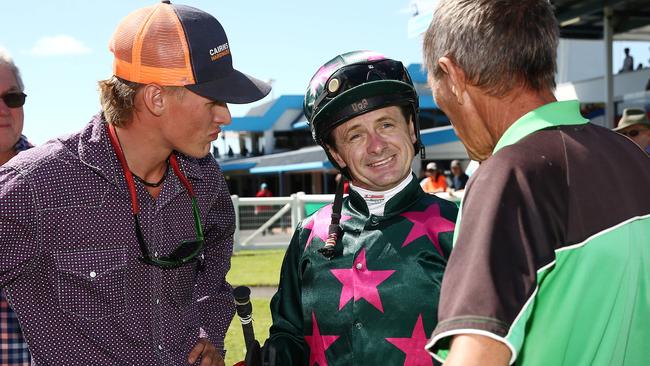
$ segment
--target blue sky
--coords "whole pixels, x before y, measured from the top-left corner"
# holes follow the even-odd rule
[[[370,0],[342,1],[227,1],[185,0],[181,3],[199,8],[212,14],[222,23],[227,33],[235,67],[263,80],[274,79],[274,96],[303,93],[311,76],[320,65],[337,54],[355,49],[373,49],[409,63],[421,60],[419,39],[407,39],[408,0],[387,2]],[[103,1],[69,0],[46,1],[24,0],[3,2],[3,8],[0,14],[0,45],[9,50],[21,70],[28,96],[25,112],[25,134],[36,143],[40,144],[50,138],[80,129],[99,109],[96,81],[110,76],[112,71],[112,55],[108,50],[108,43],[116,26],[123,17],[135,9],[157,3],[151,0],[121,0]],[[232,115],[243,115],[251,107],[231,105]]]
[[[274,79],[274,96],[303,93],[311,76],[319,66],[337,54],[357,49],[372,49],[401,60],[407,64],[421,62],[420,38],[407,38],[407,24],[410,17],[409,0],[382,1],[370,0],[344,1],[340,0],[320,1],[305,0],[263,1],[231,1],[185,0],[181,3],[199,8],[212,14],[222,23],[228,35],[235,68],[265,80]],[[28,97],[25,107],[25,133],[33,142],[40,144],[53,137],[80,130],[99,109],[96,81],[110,77],[112,68],[112,56],[108,49],[108,42],[116,26],[123,17],[135,9],[157,3],[152,0],[117,0],[105,1],[67,0],[47,1],[23,0],[19,1],[3,1],[0,17],[0,46],[5,48],[12,54],[22,73]],[[647,43],[641,44],[628,42],[615,44],[614,67],[617,71],[622,61],[622,47],[631,45],[636,63],[642,62],[647,66],[650,58]],[[251,107],[231,105],[233,116],[242,116]]]

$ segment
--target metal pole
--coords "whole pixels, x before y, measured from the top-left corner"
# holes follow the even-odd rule
[[[281,171],[279,172],[278,173],[278,177],[279,185],[278,183],[279,188],[279,192],[278,196],[282,196],[284,195],[284,191],[283,172]]]
[[[609,128],[614,128],[614,118],[615,114],[614,107],[614,100],[613,69],[613,58],[612,54],[613,50],[612,46],[613,42],[613,31],[612,22],[613,12],[611,7],[604,7],[603,14],[604,14],[603,25],[603,34],[605,49],[605,93],[606,91],[605,100],[605,116],[604,127]]]

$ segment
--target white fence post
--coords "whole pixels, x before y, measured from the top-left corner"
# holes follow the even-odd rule
[[[301,222],[305,217],[305,196],[306,196],[304,192],[298,192],[297,195],[297,214],[298,222]]]
[[[231,199],[233,204],[235,215],[235,231],[233,237],[234,246],[233,250],[236,251],[242,248],[240,242],[240,220],[239,203],[239,199],[238,195],[231,195]]]

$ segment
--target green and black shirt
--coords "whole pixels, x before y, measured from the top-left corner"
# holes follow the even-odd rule
[[[353,189],[344,202],[341,223],[343,234],[337,246],[339,250],[330,261],[318,252],[327,237],[332,207],[328,205],[306,220],[296,230],[283,262],[279,289],[271,303],[273,322],[268,343],[274,346],[277,365],[330,365],[434,365],[433,360],[424,347],[436,324],[439,294],[443,273],[452,244],[454,225],[458,211],[455,204],[424,193],[415,178],[405,188],[387,201],[383,217],[370,214],[363,198]]]
[[[511,363],[522,365],[650,365],[650,185],[650,158],[635,144],[625,137],[589,123],[580,116],[578,101],[549,103],[525,115],[508,129],[496,146],[493,155],[483,163],[470,180],[462,207],[461,218],[456,228],[456,241],[444,278],[439,308],[439,322],[427,347],[441,360],[447,356],[450,337],[460,334],[481,334],[503,342],[512,350]]]

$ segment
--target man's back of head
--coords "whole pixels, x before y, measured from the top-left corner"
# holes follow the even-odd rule
[[[469,83],[485,90],[490,94],[498,96],[506,93],[517,86],[523,86],[538,91],[555,89],[556,51],[559,40],[559,28],[551,6],[547,0],[506,0],[502,1],[486,0],[466,1],[442,0],[424,39],[423,57],[429,74],[434,78],[439,78],[443,71],[437,61],[445,55],[452,59],[464,69]]]
[[[551,5],[545,0],[480,0],[476,1],[442,0],[438,5],[424,39],[424,58],[429,76],[429,82],[437,104],[451,120],[457,134],[466,148],[471,159],[481,161],[489,157],[501,136],[512,123],[535,108],[555,100],[552,90],[555,86],[556,54],[559,36],[559,28]]]

